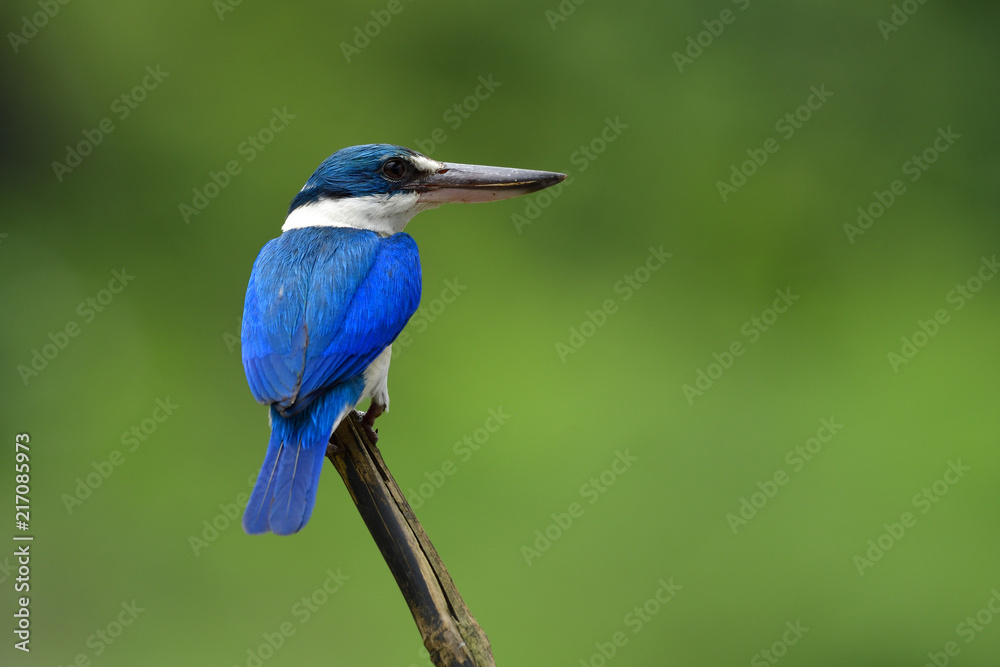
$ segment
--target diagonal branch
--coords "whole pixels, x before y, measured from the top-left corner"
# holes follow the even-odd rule
[[[469,611],[439,556],[385,464],[378,449],[365,433],[356,412],[342,420],[332,437],[327,455],[342,477],[363,519],[392,573],[408,605],[432,660],[437,667],[495,667],[488,638]]]

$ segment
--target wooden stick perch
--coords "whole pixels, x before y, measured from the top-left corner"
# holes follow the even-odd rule
[[[488,638],[471,614],[439,556],[385,464],[378,449],[365,432],[355,412],[342,420],[332,437],[327,455],[343,479],[361,515],[392,573],[409,607],[430,657],[437,667],[495,667]]]

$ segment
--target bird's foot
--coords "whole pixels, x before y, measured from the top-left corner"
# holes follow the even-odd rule
[[[362,420],[361,425],[372,444],[377,444],[378,440],[378,434],[377,430],[373,428]]]
[[[384,411],[384,406],[374,402],[370,406],[368,411],[364,413],[356,413],[360,424],[374,445],[377,444],[378,438],[377,430],[374,429],[374,422]]]

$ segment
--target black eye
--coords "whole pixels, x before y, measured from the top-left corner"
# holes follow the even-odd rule
[[[381,168],[381,172],[387,179],[395,181],[401,180],[406,174],[407,170],[407,164],[401,159],[394,158],[386,161]]]

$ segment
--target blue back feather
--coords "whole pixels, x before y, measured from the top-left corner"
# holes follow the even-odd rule
[[[247,533],[273,532],[285,535],[299,530],[310,517],[327,443],[340,417],[356,405],[364,387],[363,371],[394,340],[417,308],[422,285],[417,246],[409,235],[401,233],[385,238],[366,230],[329,227],[310,227],[290,230],[265,245],[254,264],[246,296],[242,330],[242,356],[248,382],[256,401],[270,405],[272,432],[265,461],[243,518]]]
[[[419,304],[421,286],[419,257],[415,241],[404,232],[383,239],[373,232],[347,228],[311,227],[290,230],[264,247],[254,265],[246,297],[242,330],[242,357],[251,391],[259,403],[276,404],[282,412],[293,413],[309,404],[314,393],[360,373],[395,339]]]

